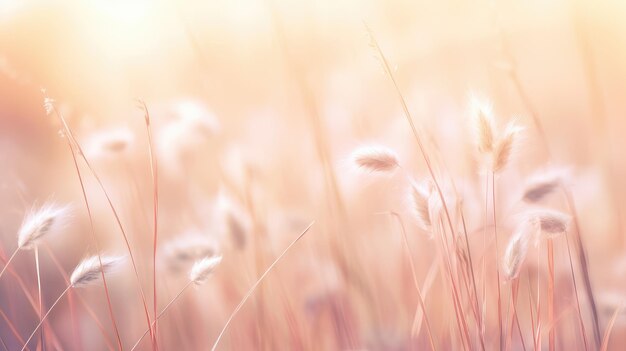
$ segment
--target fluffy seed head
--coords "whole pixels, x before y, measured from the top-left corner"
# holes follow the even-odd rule
[[[231,211],[226,214],[226,218],[227,230],[229,235],[235,247],[240,250],[244,249],[246,245],[247,241],[247,237],[246,228],[240,217]]]
[[[525,221],[519,224],[518,228],[511,238],[505,251],[502,262],[502,270],[504,275],[507,280],[511,280],[517,277],[521,269],[521,267],[526,257],[528,251],[529,243],[532,237],[532,232],[527,222]]]
[[[197,285],[200,285],[206,282],[208,278],[215,268],[220,264],[222,260],[222,256],[214,256],[212,257],[206,257],[196,262],[193,266],[190,272],[189,277],[191,281]]]
[[[85,152],[92,157],[102,157],[119,155],[129,149],[132,145],[135,138],[133,132],[127,128],[118,128],[116,129],[112,129],[99,132],[91,136],[85,148]]]
[[[536,203],[540,201],[554,191],[558,186],[558,180],[546,180],[539,183],[532,184],[528,187],[524,193],[523,198],[526,202]]]
[[[493,172],[498,172],[504,169],[509,162],[514,148],[522,128],[518,126],[513,122],[510,122],[507,126],[494,147],[492,156],[493,158],[492,168]]]
[[[396,169],[399,164],[396,154],[388,148],[380,146],[365,146],[357,149],[352,153],[352,161],[360,168],[372,172],[390,172]]]
[[[554,169],[552,170],[544,171],[531,176],[527,184],[522,197],[524,201],[531,203],[535,203],[539,202],[556,190],[559,185],[563,180],[564,176],[564,172],[560,170]]]
[[[84,287],[100,281],[101,277],[102,277],[101,272],[100,260],[102,264],[102,269],[105,274],[110,273],[120,266],[125,260],[125,256],[101,256],[99,260],[98,256],[92,256],[82,261],[74,270],[70,278],[71,285],[74,287]]]
[[[565,233],[569,230],[570,225],[571,221],[571,216],[561,212],[550,210],[545,210],[537,213],[536,219],[541,233],[544,237],[549,238],[553,238]]]
[[[208,137],[217,134],[220,129],[220,124],[215,114],[208,109],[205,105],[198,101],[188,100],[181,101],[174,106],[174,111],[177,118],[189,127],[190,131],[192,129],[197,133],[201,133]]]
[[[412,208],[419,225],[426,231],[430,231],[432,225],[430,215],[430,208],[429,204],[432,191],[432,185],[428,184],[412,184],[410,192]]]
[[[220,189],[216,204],[216,214],[218,217],[218,221],[221,222],[221,229],[229,239],[235,249],[242,250],[246,248],[249,232],[249,218],[246,213],[241,207],[238,202],[233,199],[229,192],[224,189]]]
[[[69,215],[69,206],[62,206],[49,202],[39,208],[31,210],[25,217],[18,233],[18,247],[22,249],[33,249],[44,236],[57,231],[63,227]]]
[[[492,108],[490,104],[475,97],[471,101],[471,110],[475,132],[476,144],[479,152],[484,153],[488,153],[492,151],[494,147],[494,125]]]
[[[203,235],[197,234],[199,233],[190,232],[167,242],[163,248],[164,252],[165,262],[168,268],[175,272],[182,270],[186,270],[192,263],[204,257],[214,256],[218,251],[217,246],[214,241]]]
[[[205,107],[201,102],[189,100],[173,103],[168,110],[171,114],[169,120],[161,125],[156,134],[155,142],[161,163],[167,171],[173,176],[180,177],[184,177],[186,173],[184,171],[186,165],[196,159],[192,157],[200,152],[206,152],[205,148],[210,146],[214,136],[220,132],[220,126],[219,121],[216,116]]]
[[[535,242],[536,246],[542,239],[552,239],[568,231],[571,223],[571,216],[561,212],[549,209],[538,209],[529,211],[524,214],[524,221],[532,228],[535,238]]]
[[[44,107],[47,115],[51,115],[54,110],[54,106],[55,100],[51,98],[47,97],[45,97],[44,100]]]
[[[452,194],[448,192],[444,189],[442,189],[443,195],[443,202],[438,192],[433,188],[430,194],[429,201],[429,209],[431,218],[431,222],[436,222],[444,213],[444,201],[448,209],[452,217],[457,209],[456,205],[456,200]]]

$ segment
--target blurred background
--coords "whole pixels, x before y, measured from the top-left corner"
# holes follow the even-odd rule
[[[415,328],[417,299],[399,225],[387,212],[395,211],[404,219],[417,277],[424,290],[427,310],[439,349],[461,349],[443,271],[438,271],[436,243],[416,225],[406,200],[407,176],[423,180],[429,175],[373,38],[382,50],[439,174],[458,186],[476,259],[495,265],[497,256],[482,253],[485,195],[483,172],[473,147],[469,100],[474,93],[492,101],[498,127],[514,118],[526,131],[510,167],[498,177],[496,193],[504,243],[512,231],[517,197],[528,175],[552,165],[566,168],[577,213],[577,225],[589,259],[589,270],[603,329],[626,292],[622,276],[626,272],[624,206],[626,107],[621,94],[626,90],[626,3],[619,1],[555,1],[253,0],[179,1],[161,0],[0,0],[0,239],[3,263],[17,247],[16,235],[26,211],[51,200],[72,205],[72,218],[64,230],[45,240],[40,251],[43,306],[47,309],[68,284],[62,277],[96,248],[67,138],[56,113],[46,114],[44,96],[52,97],[111,198],[138,262],[140,282],[152,307],[153,194],[148,135],[139,99],[145,102],[152,121],[153,146],[159,169],[159,249],[156,257],[159,311],[183,288],[188,267],[173,269],[168,261],[182,237],[200,239],[225,258],[208,283],[185,293],[158,323],[160,348],[209,349],[230,313],[262,272],[313,219],[316,224],[268,277],[233,322],[220,346],[224,349],[348,349],[387,350],[426,349],[429,344],[423,327]],[[115,349],[115,342],[101,286],[72,292],[49,316],[45,345],[34,339],[30,349]],[[0,335],[7,350],[19,350],[39,319],[25,292],[38,296],[33,252],[24,250],[11,264],[11,272],[0,279]],[[114,310],[124,347],[130,350],[146,328],[136,281],[130,266],[109,282]],[[79,157],[100,248],[106,253],[128,253],[120,229],[96,179]],[[556,248],[557,289],[562,295],[558,348],[581,347],[577,324],[567,306],[573,300],[567,242],[559,241]],[[349,161],[354,148],[372,143],[386,145],[397,152],[403,171],[381,176],[356,173]],[[626,341],[626,320],[616,319],[609,348]],[[531,316],[520,311],[522,337],[532,346]],[[545,273],[534,258],[529,260],[529,281]],[[590,312],[583,306],[587,337],[592,340]],[[564,199],[556,197],[551,204],[566,210]],[[137,348],[151,349],[148,336]],[[485,319],[495,318],[491,306]],[[521,349],[519,338],[511,347]]]

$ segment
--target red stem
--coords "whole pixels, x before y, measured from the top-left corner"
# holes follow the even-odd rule
[[[499,260],[499,251],[496,214],[496,206],[495,183],[495,172],[491,172],[492,188],[492,195],[493,217],[494,234],[496,253],[496,264],[495,266],[497,279],[496,284],[497,284],[498,300],[498,313],[500,349],[503,349],[503,345],[502,314],[501,292],[500,285]]]
[[[555,321],[554,316],[554,297],[555,299],[554,290],[554,255],[553,244],[552,239],[548,239],[547,249],[548,255],[548,269],[549,273],[548,286],[548,317],[551,327],[549,331],[549,351],[555,351],[555,332],[556,326],[554,325]]]
[[[122,234],[126,246],[129,253],[130,258],[142,301],[145,315],[150,331],[151,336],[153,336],[151,324],[144,292],[142,287],[133,253],[132,252],[129,241],[118,214],[100,178],[87,159],[80,145],[73,135],[67,123],[54,104],[51,104],[53,110],[60,120],[63,125],[70,143],[70,148],[72,148],[72,143],[76,146],[78,153],[82,158],[96,180],[106,198]],[[117,330],[117,326],[115,325],[119,346],[122,349],[121,339]],[[106,286],[106,281],[104,278],[104,273],[101,268],[106,293],[109,300],[108,293],[108,289]],[[84,186],[82,180],[79,176],[83,190],[83,194],[86,202],[86,194],[84,190]],[[73,159],[78,172],[78,167],[74,152],[72,152]],[[93,229],[93,221],[90,214],[90,221],[92,225],[92,233],[96,233]],[[102,267],[101,258],[98,251],[98,258]],[[109,307],[111,315],[112,315],[111,307],[109,302]],[[114,318],[113,323],[115,324]]]
[[[117,324],[114,315],[107,282],[101,260],[99,243],[95,234],[95,228],[91,211],[84,184],[80,170],[72,144],[72,140],[68,139],[68,144],[79,181],[90,223],[90,233],[96,249],[99,262],[101,275],[105,292],[110,318],[115,332],[119,350],[123,349],[121,338]],[[67,129],[69,134],[69,129],[66,125],[66,131]],[[64,119],[58,115],[62,120]]]
[[[158,174],[157,161],[153,151],[153,146],[149,111],[144,101],[140,100],[142,107],[145,112],[145,120],[148,139],[148,148],[150,159],[150,165],[153,188],[153,311],[155,316],[157,316],[157,292],[156,269],[156,260],[158,236]],[[155,317],[153,334],[152,334],[154,346],[158,349],[157,330],[157,319]]]

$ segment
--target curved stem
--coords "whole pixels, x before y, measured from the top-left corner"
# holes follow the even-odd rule
[[[90,306],[79,294],[75,295],[77,301],[80,303],[87,313],[93,320],[100,331],[105,342],[109,350],[115,349],[109,336],[104,326],[96,314]],[[44,246],[51,260],[58,270],[62,276],[66,284],[70,284],[70,280],[68,274],[64,271],[63,267],[57,258],[52,250],[49,246]],[[79,349],[78,345],[82,344],[80,338],[74,342],[76,342],[76,349]],[[70,305],[72,302],[72,292],[70,292],[69,299]]]
[[[18,247],[12,254],[1,271],[0,272],[0,278],[1,278],[5,271],[8,267],[18,252],[19,252],[20,248]]]
[[[259,285],[275,266],[283,257],[310,229],[314,225],[315,221],[312,221],[309,225],[274,261],[259,278],[253,285],[246,294],[240,302],[236,307],[229,317],[226,323],[219,334],[210,351],[215,351],[218,345],[224,334],[234,317],[241,308],[254,292]]]
[[[455,231],[447,204],[440,184],[437,178],[429,156],[425,149],[424,145],[409,110],[406,102],[389,64],[383,52],[369,27],[366,24],[366,28],[371,39],[374,47],[380,56],[385,71],[392,83],[401,105],[404,115],[410,126],[414,137],[417,143],[421,154],[426,165],[430,176],[434,184],[443,207],[448,227],[450,231],[450,235],[454,236]],[[455,300],[455,305],[458,304],[461,313],[458,315],[463,315],[463,309],[460,303],[457,288],[451,275],[453,291],[453,297]],[[465,319],[460,319],[463,325],[463,329],[467,331],[467,325]],[[472,342],[467,335],[465,341],[468,345]],[[464,334],[459,330],[462,338]],[[469,334],[466,332],[465,335]]]
[[[496,268],[498,300],[498,312],[500,349],[502,350],[504,346],[503,343],[502,316],[501,290],[500,285],[499,251],[496,215],[496,197],[495,172],[491,172],[492,188],[492,198],[493,214],[494,234],[496,253]]]
[[[193,282],[194,281],[189,281],[177,294],[163,309],[156,317],[154,321],[153,322],[153,326],[155,326],[158,320],[169,308],[175,301],[179,299],[186,290]],[[146,329],[140,338],[133,346],[130,351],[134,351],[139,345],[143,338],[148,334],[149,330],[150,329]]]
[[[100,267],[100,271],[108,307],[109,314],[117,340],[119,350],[123,349],[120,333],[114,315],[107,282],[102,265],[99,242],[95,234],[95,228],[86,190],[80,170],[74,149],[72,145],[72,140],[68,138],[68,145],[73,162],[79,181],[90,224],[90,230],[92,241],[94,242],[96,249]],[[63,122],[68,133],[71,133],[63,118],[59,115],[58,115]]]
[[[42,292],[41,287],[41,279],[40,270],[39,253],[38,246],[35,246],[34,253],[35,251],[35,260],[36,266],[37,280],[39,301],[39,315],[41,316],[43,313]],[[40,339],[42,351],[45,350],[44,326],[41,327]]]
[[[70,148],[72,148],[72,143],[76,146],[77,152],[82,158],[98,184],[103,193],[114,216],[117,224],[122,234],[131,262],[142,301],[147,324],[150,329],[151,337],[153,333],[145,295],[142,287],[134,256],[132,252],[128,238],[122,224],[118,213],[114,206],[110,197],[102,181],[86,157],[79,143],[75,138],[64,117],[57,109],[53,102],[51,104],[52,109],[59,119],[63,126],[68,138]],[[121,339],[119,336],[119,332],[117,332],[118,342],[120,349],[122,349]],[[86,194],[84,189],[84,185],[81,177],[81,185],[83,188],[83,194],[86,201]],[[77,161],[72,151],[72,153],[77,170],[78,170]],[[98,254],[100,266],[102,266],[100,254]],[[109,307],[111,315],[112,315],[111,307],[109,302]],[[101,268],[101,272],[104,278],[104,273]],[[106,280],[104,279],[103,280],[106,288]],[[108,289],[104,289],[107,293],[108,296]],[[90,217],[90,221],[92,221],[91,216]]]
[[[69,285],[61,294],[57,299],[52,305],[46,314],[43,316],[38,324],[32,332],[29,337],[26,341],[21,349],[21,351],[25,350],[28,344],[35,334],[39,329],[48,316],[61,299],[72,287],[72,285]]]
[[[580,301],[576,279],[573,266],[571,251],[569,241],[568,235],[565,235],[567,249],[569,261],[571,276],[573,284],[573,289],[576,299],[576,305],[578,314],[578,318],[580,330],[584,343],[585,351],[589,350],[586,332],[583,319],[581,310]]]

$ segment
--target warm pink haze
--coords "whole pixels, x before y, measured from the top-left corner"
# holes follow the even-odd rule
[[[392,350],[621,350],[626,342],[626,164],[622,150],[626,150],[626,2],[606,0],[511,1],[301,0],[0,0],[0,351],[27,350]]]

